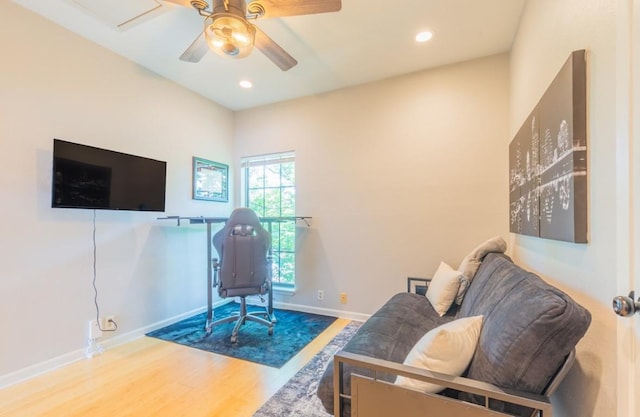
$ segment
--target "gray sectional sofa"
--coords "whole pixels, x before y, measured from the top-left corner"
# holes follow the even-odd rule
[[[394,296],[366,321],[352,339],[327,367],[318,387],[318,395],[327,411],[337,416],[350,416],[353,405],[355,415],[404,415],[438,416],[445,412],[449,415],[482,416],[498,411],[517,416],[530,416],[538,410],[551,411],[550,403],[545,395],[557,386],[559,369],[564,373],[571,364],[576,345],[590,325],[591,314],[563,292],[516,265],[504,254],[491,253],[485,256],[460,306],[455,305],[442,317],[437,314],[425,296],[411,293],[401,293]],[[402,364],[410,350],[426,332],[452,320],[481,315],[483,320],[476,350],[466,372],[460,377],[454,378],[418,370]],[[397,375],[414,376],[429,382],[437,382],[446,390],[437,394],[416,393],[393,384]],[[364,376],[365,383],[381,384],[382,389],[370,391],[362,387],[352,396],[351,374]],[[334,385],[342,386],[334,393]],[[339,413],[333,410],[339,403]],[[478,384],[479,380],[490,384]]]

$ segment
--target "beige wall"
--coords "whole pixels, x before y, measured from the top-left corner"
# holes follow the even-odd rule
[[[616,290],[615,179],[615,39],[613,0],[529,0],[511,56],[496,56],[234,114],[8,2],[0,2],[0,48],[4,56],[0,71],[0,175],[2,231],[0,261],[0,334],[12,336],[0,342],[0,384],[78,357],[86,344],[86,322],[93,316],[91,210],[50,209],[51,147],[55,137],[168,161],[167,215],[225,215],[233,205],[191,201],[191,157],[195,155],[231,164],[233,182],[240,156],[292,150],[297,151],[298,213],[314,217],[312,229],[299,228],[298,290],[294,296],[278,295],[279,301],[319,309],[370,314],[393,293],[404,290],[406,276],[430,276],[441,259],[454,265],[480,241],[495,235],[509,237],[511,253],[519,263],[556,283],[591,310],[595,320],[580,346],[577,364],[553,401],[559,417],[616,415],[615,345],[603,342],[615,339],[615,322],[608,305]],[[584,48],[590,50],[590,245],[579,245],[508,235],[507,144],[571,51]],[[123,335],[204,306],[205,248],[201,226],[175,226],[155,219],[160,214],[97,211],[98,283],[104,314],[117,314]],[[339,304],[338,293],[348,292],[349,304]],[[325,301],[316,301],[316,290],[325,290]]]
[[[231,204],[191,201],[191,158],[195,155],[227,163],[232,159],[232,113],[162,78],[7,1],[0,4],[0,48],[3,56],[0,68],[0,218],[2,224],[0,261],[0,384],[37,372],[43,360],[42,370],[82,356],[86,343],[88,320],[95,316],[92,285],[92,210],[51,209],[52,138],[59,138],[167,161],[167,214],[196,215],[223,215],[229,212]],[[102,313],[116,315],[121,336],[205,305],[206,296],[206,250],[203,226],[176,227],[175,223],[155,220],[161,213],[97,211],[97,282]],[[28,366],[35,366],[24,373],[10,374]]]
[[[512,137],[535,105],[557,72],[573,50],[585,49],[589,51],[588,71],[589,111],[589,220],[590,244],[581,245],[513,235],[512,244],[515,260],[524,266],[539,273],[565,290],[591,311],[593,322],[586,336],[579,345],[578,362],[553,400],[558,416],[616,416],[616,322],[610,306],[612,297],[616,296],[616,182],[615,99],[616,57],[615,0],[530,0],[526,6],[512,51],[511,66],[511,107],[509,132]]]
[[[299,305],[371,314],[391,295],[406,288],[406,276],[431,276],[442,259],[457,268],[462,258],[481,241],[496,235],[507,236],[508,222],[507,168],[508,56],[500,55],[316,96],[235,113],[234,130],[235,163],[243,156],[291,150],[296,151],[297,214],[313,216],[312,229],[299,228],[298,237],[297,293],[292,297],[280,296],[281,301]],[[347,292],[349,301],[346,306],[339,303],[339,292]],[[316,301],[316,291],[325,290],[325,301]]]

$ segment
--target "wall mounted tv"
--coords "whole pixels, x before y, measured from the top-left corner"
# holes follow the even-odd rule
[[[166,177],[166,162],[70,142],[58,139],[53,139],[52,207],[121,210],[152,211],[165,211]]]

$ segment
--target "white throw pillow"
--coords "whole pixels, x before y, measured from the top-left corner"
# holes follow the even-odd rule
[[[460,376],[465,371],[472,359],[477,346],[482,325],[483,316],[475,316],[455,320],[440,326],[426,333],[411,350],[403,363],[407,365],[453,376]],[[399,376],[396,379],[395,384],[424,392],[435,393],[442,391],[444,387],[435,384]]]
[[[442,317],[449,310],[457,295],[461,279],[461,272],[454,269],[444,262],[441,262],[430,282],[426,294],[427,298],[437,313]]]

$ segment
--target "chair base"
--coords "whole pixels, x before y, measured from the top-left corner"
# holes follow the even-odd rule
[[[239,312],[227,317],[214,321],[206,326],[205,330],[207,335],[211,334],[215,326],[226,323],[235,321],[236,323],[233,329],[230,339],[232,343],[237,343],[239,330],[242,325],[247,321],[255,322],[264,325],[268,327],[268,334],[269,336],[273,335],[273,321],[259,317],[261,316],[270,317],[268,311],[262,312],[256,312],[248,313],[247,310],[246,297],[240,297],[241,299]]]

